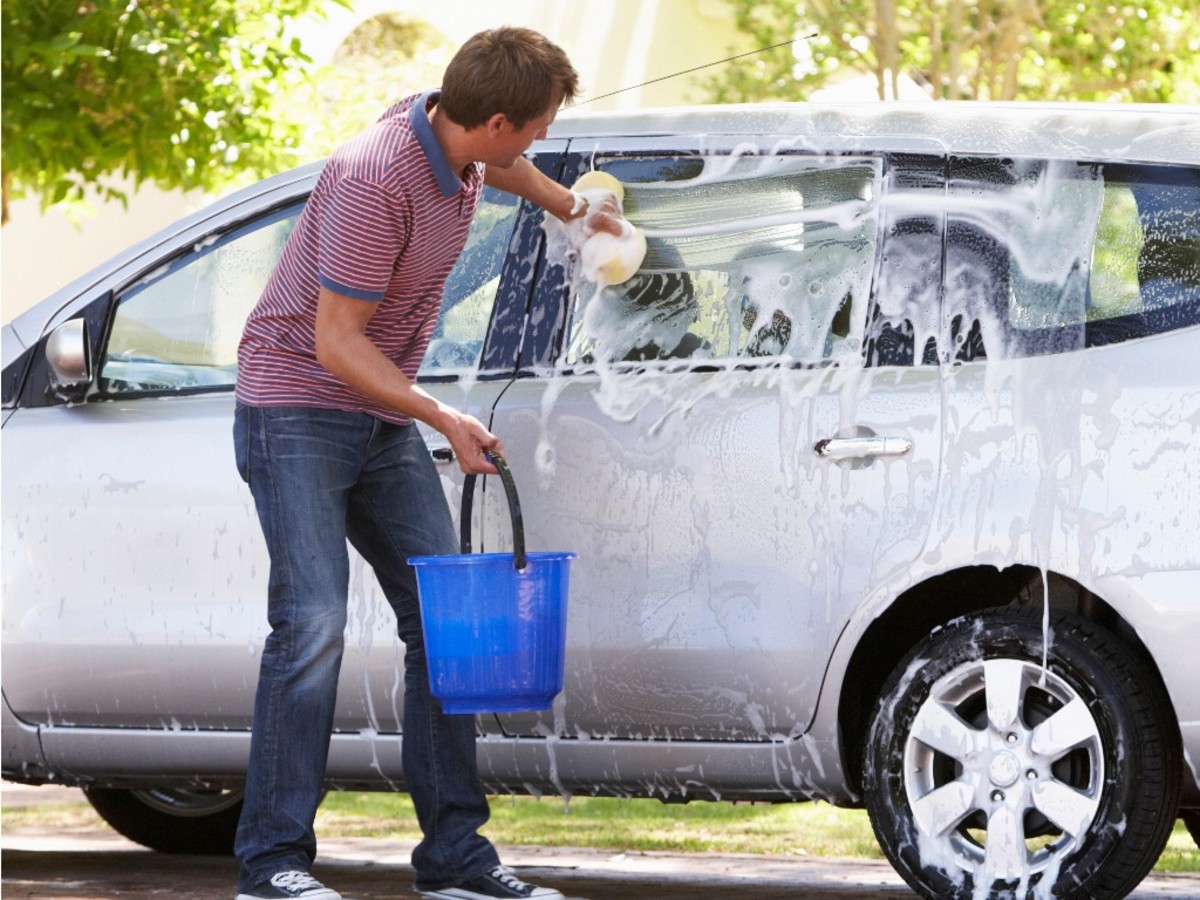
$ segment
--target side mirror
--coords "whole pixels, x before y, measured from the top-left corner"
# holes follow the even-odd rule
[[[55,328],[47,338],[45,352],[51,375],[51,387],[57,397],[68,400],[82,400],[92,380],[91,345],[86,321],[80,318],[67,321]]]

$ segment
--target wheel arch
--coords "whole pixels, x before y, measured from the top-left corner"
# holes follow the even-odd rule
[[[912,647],[935,628],[954,619],[985,608],[1008,605],[1021,606],[1040,606],[1048,591],[1051,609],[1081,615],[1098,623],[1138,654],[1161,680],[1162,675],[1147,648],[1134,629],[1113,606],[1074,579],[1056,572],[1046,572],[1031,565],[1015,565],[1002,569],[989,565],[974,565],[943,572],[905,590],[866,627],[849,658],[838,699],[838,725],[844,774],[853,793],[861,794],[863,748],[871,717],[876,710],[879,693],[891,672]]]

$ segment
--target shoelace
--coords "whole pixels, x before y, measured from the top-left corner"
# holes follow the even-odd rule
[[[493,877],[502,882],[505,886],[515,890],[522,890],[529,887],[527,884],[516,877],[512,870],[505,866],[501,865],[496,867],[492,872]]]
[[[271,884],[281,889],[287,889],[298,890],[321,886],[319,882],[308,873],[301,871],[285,871],[272,876],[270,880]]]

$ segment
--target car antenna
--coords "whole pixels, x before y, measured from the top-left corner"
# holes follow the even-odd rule
[[[575,103],[575,107],[641,87],[700,70],[795,43],[801,41],[806,41],[816,37],[819,33],[815,30],[806,35],[753,50],[660,77],[638,84],[629,86]]]

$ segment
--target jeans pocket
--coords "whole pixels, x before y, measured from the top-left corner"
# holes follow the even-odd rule
[[[249,411],[245,406],[238,404],[235,409],[233,432],[235,463],[240,476],[248,486],[250,482],[250,455],[249,444],[250,440],[249,427]]]

